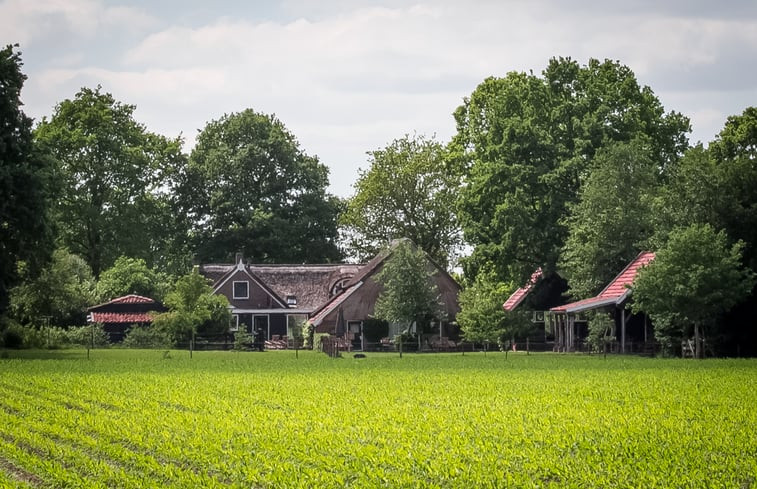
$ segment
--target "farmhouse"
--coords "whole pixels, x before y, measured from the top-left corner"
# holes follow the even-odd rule
[[[268,342],[294,337],[294,330],[308,320],[317,332],[328,333],[348,339],[355,348],[363,349],[365,345],[364,326],[371,318],[382,287],[373,279],[391,254],[391,247],[366,264],[276,265],[245,264],[242,254],[237,254],[234,264],[207,264],[200,267],[200,273],[212,280],[214,293],[225,295],[229,301],[233,318],[231,330],[259,334]],[[444,302],[447,318],[435,325],[443,332],[457,333],[450,328],[459,309],[457,298],[460,287],[448,273],[429,260],[427,265],[435,271],[435,278]]]
[[[234,332],[241,330],[253,334],[261,334],[264,340],[273,340],[293,336],[293,328],[300,328],[304,322],[316,309],[343,290],[344,286],[360,269],[360,265],[344,264],[304,265],[257,265],[245,263],[242,254],[238,253],[234,264],[208,264],[200,266],[200,273],[212,280],[214,293],[224,295],[230,303],[233,320],[230,330]]]
[[[88,308],[88,314],[87,319],[88,323],[100,323],[109,337],[109,341],[114,343],[122,341],[131,327],[145,327],[152,323],[152,313],[166,311],[165,307],[160,303],[150,298],[133,294],[116,298],[108,302]]]

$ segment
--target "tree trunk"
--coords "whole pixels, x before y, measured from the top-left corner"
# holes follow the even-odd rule
[[[701,353],[700,336],[699,327],[696,323],[694,326],[694,345],[695,349],[694,356],[697,360],[698,359],[702,358]]]

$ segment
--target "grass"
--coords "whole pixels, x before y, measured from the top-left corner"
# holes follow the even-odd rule
[[[261,353],[195,352],[133,351],[116,349],[87,351],[11,352],[0,363],[0,483],[25,487],[461,487],[757,487],[757,360],[692,360],[541,354],[404,354],[369,354],[363,359],[331,359],[319,353],[282,351]]]

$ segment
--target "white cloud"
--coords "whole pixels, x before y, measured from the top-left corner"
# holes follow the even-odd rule
[[[33,45],[42,41],[55,42],[69,41],[73,38],[90,39],[99,33],[115,28],[122,28],[134,31],[155,25],[155,20],[147,14],[137,9],[121,6],[107,6],[100,0],[4,0],[0,5],[0,30],[8,41],[24,45]]]
[[[725,120],[718,121],[718,110],[737,113],[753,100],[756,70],[748,61],[757,56],[757,23],[754,17],[708,15],[703,4],[691,16],[686,9],[658,8],[653,1],[644,8],[607,8],[593,0],[571,5],[548,1],[407,2],[398,0],[351,2],[340,0],[317,2],[287,1],[280,6],[289,18],[243,16],[211,18],[204,24],[179,25],[164,17],[158,21],[138,8],[108,5],[94,0],[42,0],[38,2],[7,0],[0,5],[0,28],[5,32],[32,32],[55,28],[52,20],[64,22],[65,32],[97,43],[109,29],[142,29],[146,37],[108,53],[108,60],[71,53],[68,60],[31,73],[27,88],[27,104],[38,116],[47,113],[54,103],[72,95],[80,86],[100,84],[122,101],[138,105],[137,115],[151,130],[173,136],[182,131],[191,143],[196,130],[225,113],[249,108],[268,113],[276,113],[300,141],[304,149],[332,167],[332,188],[341,195],[348,193],[358,166],[365,166],[365,153],[413,131],[448,138],[454,130],[451,112],[487,76],[502,76],[512,70],[541,72],[551,56],[570,56],[584,64],[590,57],[616,59],[629,66],[643,83],[651,86],[667,106],[690,116],[703,135],[714,134]],[[724,94],[742,94],[728,105]]]

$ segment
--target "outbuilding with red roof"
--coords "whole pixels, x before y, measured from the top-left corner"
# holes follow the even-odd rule
[[[161,303],[150,298],[133,294],[119,297],[105,303],[87,308],[88,314],[87,319],[89,323],[102,324],[105,331],[108,335],[111,342],[121,342],[130,328],[135,327],[147,327],[152,323],[153,315],[166,310]]]
[[[612,312],[618,324],[618,334],[621,352],[627,352],[627,325],[632,313],[624,308],[632,293],[631,285],[642,267],[651,262],[656,255],[652,252],[641,252],[595,297],[585,299],[551,308],[547,320],[550,326],[555,332],[555,349],[559,351],[574,351],[582,334],[578,329],[585,321],[583,313],[590,310],[605,309]],[[646,325],[643,332],[646,337]]]

